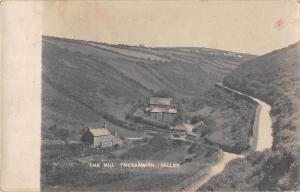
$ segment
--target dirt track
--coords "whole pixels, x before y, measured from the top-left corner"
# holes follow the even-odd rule
[[[248,96],[259,104],[261,108],[259,112],[257,122],[255,123],[257,126],[256,145],[255,150],[258,151],[262,151],[264,150],[272,147],[273,138],[272,135],[272,123],[270,115],[271,106],[260,100],[259,99]],[[242,158],[245,156],[233,153],[223,152],[223,155],[221,159],[213,166],[211,168],[208,174],[203,177],[199,180],[193,183],[184,190],[185,191],[192,192],[196,191],[213,177],[221,173],[227,164],[232,160],[238,158]],[[246,94],[244,94],[229,88],[222,85],[220,85],[227,89],[239,94],[244,95]]]
[[[273,139],[272,134],[272,123],[270,115],[271,106],[257,99],[253,98],[256,102],[258,102],[261,107],[261,108],[258,120],[258,125],[257,129],[258,129],[257,137],[256,141],[257,139],[256,151],[262,151],[268,148],[271,148],[272,146]]]

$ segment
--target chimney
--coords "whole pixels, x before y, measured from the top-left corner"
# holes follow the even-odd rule
[[[107,125],[105,121],[104,124],[104,128],[107,129]]]
[[[118,137],[118,135],[116,131],[115,130],[114,135],[117,139]]]

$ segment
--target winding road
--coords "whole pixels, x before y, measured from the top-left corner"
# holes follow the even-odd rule
[[[273,138],[272,135],[272,123],[270,115],[271,106],[260,100],[232,89],[220,84],[217,84],[220,86],[235,93],[246,96],[252,99],[257,102],[260,108],[261,109],[256,112],[260,113],[255,115],[257,115],[256,122],[254,122],[254,125],[257,130],[256,139],[255,137],[256,141],[255,151],[262,151],[264,150],[272,147]],[[190,192],[194,192],[196,191],[213,177],[221,173],[227,164],[232,160],[238,158],[242,158],[245,156],[241,154],[230,153],[226,152],[223,152],[223,155],[221,159],[213,166],[211,168],[208,174],[186,187],[184,191]]]

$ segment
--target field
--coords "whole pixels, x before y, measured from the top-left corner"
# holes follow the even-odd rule
[[[146,142],[119,149],[121,150],[109,149],[99,151],[81,144],[76,144],[44,145],[42,159],[43,160],[42,179],[44,190],[50,191],[61,190],[67,191],[72,190],[82,191],[86,190],[91,191],[104,190],[115,190],[119,189],[126,190],[168,190],[197,172],[201,171],[205,174],[208,166],[215,162],[219,153],[218,148],[201,143],[194,144],[193,146],[187,146],[183,143],[175,143],[160,136],[157,136]],[[136,162],[143,163],[150,162],[159,165],[166,162],[180,164],[179,168],[161,168],[157,167],[153,168],[134,168],[128,169],[116,166],[115,168],[93,168],[88,165],[92,162],[100,162],[107,161],[112,162],[116,165],[121,162]],[[184,156],[188,154],[196,154],[191,162],[184,162]],[[117,152],[123,150],[122,154]]]

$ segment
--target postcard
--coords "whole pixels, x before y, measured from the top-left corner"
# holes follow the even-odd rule
[[[249,1],[245,0],[207,1],[165,1],[127,0],[123,1],[89,0],[13,1],[1,1],[1,110],[1,191],[65,192],[134,191],[293,191],[300,190],[299,176],[300,168],[299,154],[300,106],[300,79],[299,6],[297,1]]]

